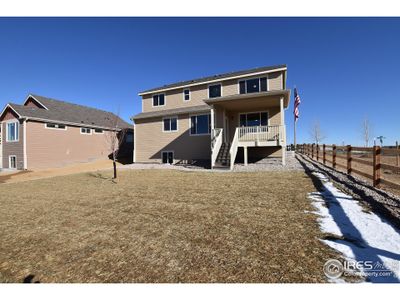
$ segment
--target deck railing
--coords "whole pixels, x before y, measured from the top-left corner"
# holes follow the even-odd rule
[[[222,144],[222,133],[223,129],[219,128],[216,128],[211,131],[211,167],[214,167],[215,163],[217,157]]]
[[[280,125],[274,125],[270,126],[256,126],[238,127],[238,138],[239,142],[254,141],[279,141],[280,137],[281,135],[282,137],[282,126]]]
[[[230,150],[230,169],[233,170],[235,160],[238,148],[238,142],[239,128],[236,128],[234,138],[233,138]]]

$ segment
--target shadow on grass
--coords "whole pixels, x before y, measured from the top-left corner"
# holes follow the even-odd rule
[[[34,279],[35,275],[31,274],[27,276],[23,279],[23,283],[40,283],[40,281],[36,280],[35,282]]]
[[[117,183],[116,179],[115,179],[111,177],[112,176],[108,177],[100,173],[88,173],[87,175],[90,177],[103,180],[106,181],[108,181],[114,184],[118,184]]]

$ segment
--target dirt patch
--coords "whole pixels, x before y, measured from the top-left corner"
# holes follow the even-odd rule
[[[120,172],[117,182],[110,181],[111,171],[106,171],[57,177],[0,186],[0,241],[0,282],[20,282],[27,280],[46,282],[326,282],[322,269],[327,259],[339,257],[318,239],[323,238],[316,221],[317,215],[310,213],[313,209],[306,195],[316,189],[311,180],[303,171],[283,172],[223,173],[177,171],[171,170],[128,170]]]
[[[14,173],[0,173],[0,183],[13,183],[46,178],[73,174],[108,169],[112,168],[112,160],[99,160],[97,161],[82,163],[73,164],[68,166],[56,168],[47,169],[31,171],[22,171]],[[120,165],[118,162],[118,166]]]

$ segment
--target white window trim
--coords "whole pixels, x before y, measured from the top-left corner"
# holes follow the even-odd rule
[[[256,79],[258,78],[259,80],[259,92],[257,93],[266,92],[270,91],[269,88],[269,78],[268,74],[265,74],[265,76],[260,76],[244,78],[241,78],[237,80],[237,93],[241,95],[254,94],[255,94],[258,92],[252,93],[247,93],[247,86],[246,82],[247,80]],[[262,78],[266,78],[267,90],[265,91],[261,91],[261,86],[260,79]],[[245,94],[240,94],[240,83],[241,81],[245,81]]]
[[[58,130],[62,130],[63,131],[67,130],[68,126],[64,125],[65,124],[52,123],[48,122],[50,123],[45,123],[44,125],[46,129]],[[64,128],[54,128],[46,126],[49,124],[63,125],[66,127]]]
[[[18,120],[16,119],[10,119],[5,122],[6,124],[6,142],[12,143],[15,142],[19,142],[20,134],[20,125]],[[10,141],[8,138],[8,124],[10,124],[11,123],[16,123],[18,128],[18,139]]]
[[[156,94],[152,94],[151,97],[152,107],[162,107],[166,105],[167,99],[166,93],[154,93]],[[153,97],[158,95],[164,95],[164,104],[162,105],[154,105],[154,101]]]
[[[15,155],[9,155],[8,160],[9,158],[9,163],[8,168],[11,169],[17,169],[17,156]],[[15,168],[12,168],[11,165],[11,158],[14,157],[15,159]]]
[[[174,164],[175,158],[174,150],[163,150],[165,151],[161,151],[161,163],[164,164],[163,161],[163,153],[167,153],[172,152],[173,156],[173,160],[172,164]],[[165,163],[168,164],[170,163]]]
[[[86,127],[80,127],[80,134],[85,135],[92,135],[92,128]],[[90,129],[90,133],[85,133],[87,132],[83,133],[82,130],[83,128],[88,129]]]
[[[223,86],[222,82],[215,82],[217,83],[208,84],[207,89],[208,100],[209,99],[216,99],[223,97]],[[211,98],[210,95],[210,86],[214,86],[216,85],[220,85],[221,87],[221,96],[219,97],[213,97]]]
[[[191,89],[189,88],[184,88],[183,91],[183,102],[187,102],[191,101]],[[189,91],[189,98],[187,101],[185,98],[185,91]]]
[[[270,117],[269,110],[263,110],[261,111],[244,112],[240,112],[238,115],[238,127],[241,127],[240,122],[240,116],[243,115],[258,113],[260,114],[263,113],[267,113],[267,125],[260,125],[263,126],[270,126]],[[246,118],[246,123],[247,121],[247,116]],[[247,127],[249,126],[244,126]],[[261,116],[260,117],[261,119]]]
[[[178,132],[179,130],[179,120],[178,116],[167,116],[162,118],[162,132],[169,133],[174,132]],[[170,130],[168,131],[164,130],[164,120],[167,119],[172,119],[175,118],[177,119],[177,129],[175,130]]]
[[[211,132],[209,133],[203,133],[197,134],[199,133],[193,134],[191,132],[192,125],[191,122],[191,118],[195,116],[198,117],[196,116],[208,115],[209,120],[211,118],[211,114],[209,113],[199,113],[197,114],[193,114],[189,115],[189,135],[192,136],[206,136],[211,134]],[[210,127],[210,132],[211,130],[211,125]]]
[[[97,128],[97,130],[102,130],[102,132],[96,132],[95,129],[92,129],[93,134],[95,134],[99,135],[104,134],[104,130],[102,129]]]

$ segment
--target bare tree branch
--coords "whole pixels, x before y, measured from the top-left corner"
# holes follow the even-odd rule
[[[370,122],[368,118],[366,117],[365,117],[362,123],[362,137],[364,142],[364,146],[367,147],[369,147],[369,142],[371,141],[372,137],[372,130]]]
[[[106,131],[105,134],[105,139],[109,150],[112,156],[114,171],[114,179],[117,177],[116,164],[117,159],[118,151],[125,138],[126,131],[123,127],[122,129],[122,124],[120,124],[119,109],[117,113],[118,114],[113,114],[111,118],[111,125],[112,130]]]
[[[324,134],[322,132],[319,121],[317,120],[312,126],[310,129],[310,136],[312,140],[315,144],[319,144],[326,138]]]

